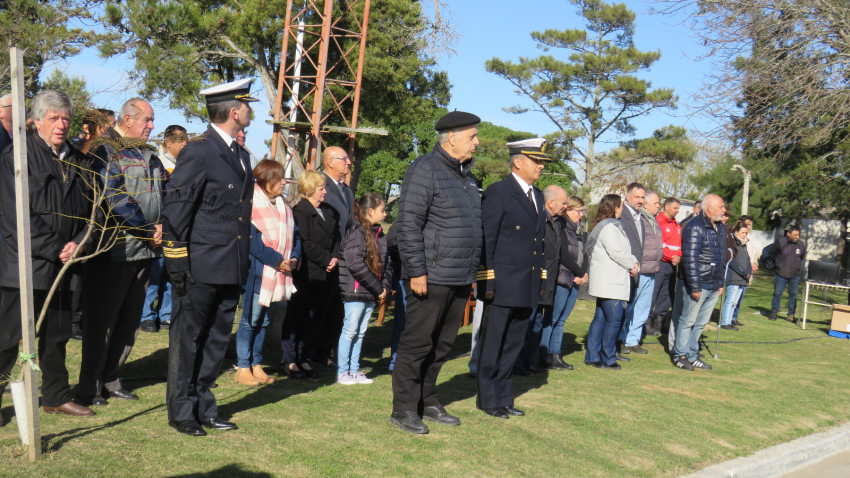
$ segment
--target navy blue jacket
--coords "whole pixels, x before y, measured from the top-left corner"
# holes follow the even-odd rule
[[[702,213],[687,223],[682,232],[682,250],[683,254],[681,272],[688,293],[698,292],[702,290],[717,290],[723,286],[723,278],[725,267],[726,227],[721,223],[715,223],[713,228],[711,220]]]
[[[482,291],[495,292],[492,304],[507,307],[536,307],[540,298],[541,282],[545,269],[543,252],[546,223],[543,195],[539,189],[534,188],[534,194],[539,211],[535,211],[534,206],[513,176],[488,186],[482,199],[482,216],[484,244],[479,271],[477,276],[479,296],[483,296]]]
[[[190,271],[195,280],[209,284],[241,285],[245,283],[249,267],[250,225],[254,179],[250,166],[238,150],[235,154],[211,125],[200,139],[189,142],[180,152],[176,166],[167,184],[162,212],[164,251],[167,270],[171,272]]]

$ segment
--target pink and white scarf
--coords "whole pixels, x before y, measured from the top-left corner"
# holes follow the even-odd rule
[[[255,183],[254,188],[251,222],[261,233],[264,244],[282,254],[284,260],[289,260],[294,244],[294,222],[292,212],[283,198],[278,197],[273,203],[259,185]],[[267,307],[273,302],[288,300],[295,291],[291,272],[282,272],[273,267],[264,264],[259,299],[259,305]]]

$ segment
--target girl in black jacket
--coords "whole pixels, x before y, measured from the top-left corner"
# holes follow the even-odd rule
[[[337,383],[347,385],[373,383],[359,369],[359,362],[363,339],[376,301],[382,301],[386,298],[391,287],[391,268],[387,250],[386,239],[381,230],[380,224],[386,216],[384,201],[380,195],[373,193],[367,193],[354,203],[353,208],[355,218],[348,223],[346,236],[342,243],[342,258],[339,263],[340,271],[340,287],[345,313],[344,321],[338,345],[338,362]]]

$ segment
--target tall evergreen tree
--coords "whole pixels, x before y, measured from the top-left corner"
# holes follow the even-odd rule
[[[530,102],[532,106],[518,106],[507,109],[513,113],[541,112],[558,128],[551,138],[568,152],[568,161],[576,165],[586,188],[592,189],[601,185],[601,181],[608,173],[600,163],[596,143],[605,135],[611,133],[629,136],[634,134],[633,119],[659,108],[674,108],[676,98],[671,89],[651,89],[650,82],[638,78],[635,73],[650,68],[660,57],[660,52],[643,52],[635,48],[633,40],[635,14],[623,4],[608,4],[601,0],[571,0],[586,23],[586,29],[532,31],[531,36],[545,52],[554,49],[565,51],[566,60],[547,53],[536,58],[520,58],[516,63],[495,58],[486,62],[487,70],[507,80],[515,87],[518,94]]]

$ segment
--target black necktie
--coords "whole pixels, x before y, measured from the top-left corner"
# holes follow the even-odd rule
[[[528,199],[531,201],[532,205],[536,211],[536,205],[533,198],[533,188],[531,187],[529,187],[527,194]]]
[[[234,139],[231,144],[230,147],[231,151],[238,156],[237,149],[237,143]]]

